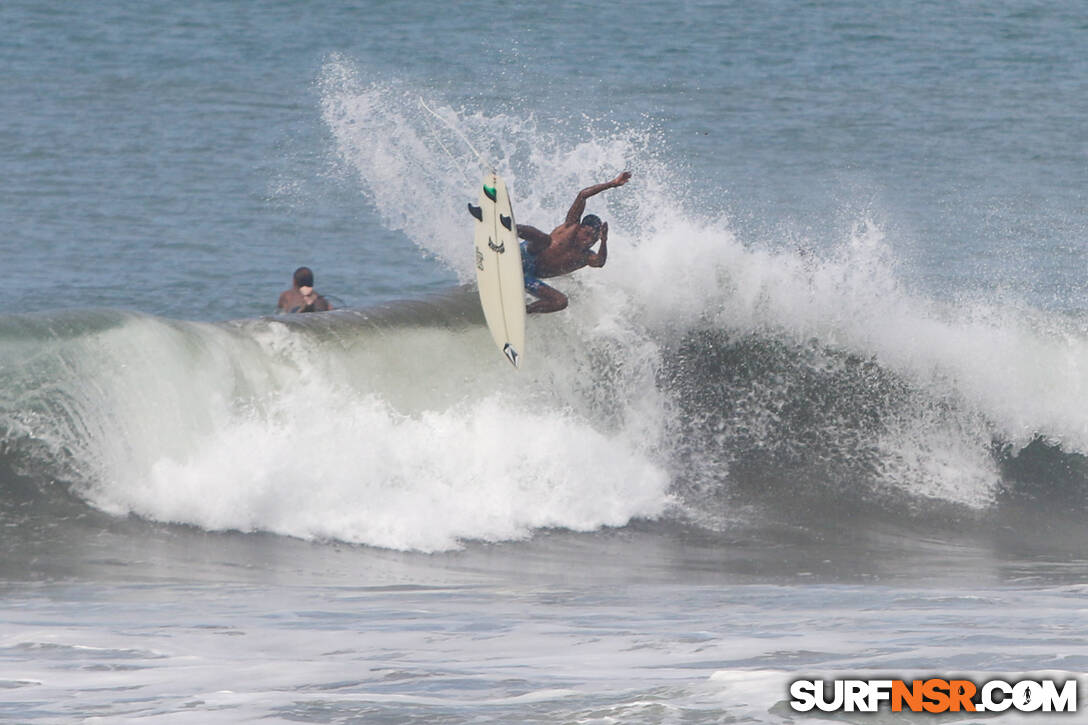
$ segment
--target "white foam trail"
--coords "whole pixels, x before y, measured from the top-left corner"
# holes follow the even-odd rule
[[[481,173],[475,155],[448,129],[436,128],[431,115],[420,107],[418,92],[368,80],[364,72],[348,59],[334,55],[324,66],[321,79],[323,117],[334,138],[338,157],[358,179],[386,224],[405,233],[418,246],[456,271],[463,283],[475,279],[472,255],[465,252],[466,202],[476,200],[476,189],[465,186],[463,171],[475,180]],[[455,110],[428,97],[427,103],[445,118],[455,119],[459,129],[479,147],[505,178],[518,202],[515,210],[517,221],[551,229],[563,219],[578,189],[612,178],[634,161],[650,170],[656,165],[646,152],[654,139],[645,131],[613,128],[604,133],[583,129],[590,136],[572,144],[565,132],[541,129],[533,118]],[[620,196],[610,199],[603,195],[589,204],[593,208],[638,209]],[[650,188],[663,181],[661,172],[644,177],[640,183]],[[627,220],[634,223],[646,222],[628,213]],[[459,157],[452,162],[443,146]]]

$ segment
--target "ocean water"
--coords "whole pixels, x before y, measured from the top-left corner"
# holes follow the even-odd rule
[[[93,3],[6,0],[0,9],[0,243],[8,295],[0,329],[0,719],[13,722],[614,723],[786,723],[818,720],[788,710],[790,681],[822,677],[1077,677],[1088,692],[1088,265],[1088,17],[1078,3],[867,1],[498,4],[413,2]],[[518,221],[549,229],[561,220],[578,190],[630,169],[632,182],[589,200],[611,227],[608,265],[554,281],[572,300],[565,312],[530,318],[523,369],[515,372],[492,345],[475,297],[468,214],[481,164],[462,135],[509,181]],[[303,263],[338,309],[326,315],[275,316],[275,299]],[[839,722],[907,722],[891,712]],[[1040,715],[1004,713],[998,722],[1042,722]]]

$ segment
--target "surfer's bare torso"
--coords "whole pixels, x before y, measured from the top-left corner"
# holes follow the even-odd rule
[[[625,185],[632,175],[628,172],[623,172],[611,181],[588,187],[579,192],[563,223],[553,229],[550,235],[529,225],[517,225],[517,235],[526,242],[523,246],[523,257],[527,291],[538,299],[527,307],[529,313],[553,312],[566,308],[568,300],[565,295],[538,280],[568,274],[584,267],[603,267],[607,258],[608,225],[594,215],[583,216],[587,199],[607,189]],[[599,240],[600,246],[594,249]]]
[[[567,274],[587,266],[603,266],[602,256],[593,250],[591,245],[598,241],[594,238],[587,248],[583,235],[579,233],[582,228],[580,223],[564,223],[557,227],[549,234],[547,246],[537,254],[537,273],[539,277],[548,278]],[[533,241],[526,236],[526,240]]]

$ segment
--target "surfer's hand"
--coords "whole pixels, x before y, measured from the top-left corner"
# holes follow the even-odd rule
[[[612,183],[615,186],[621,186],[627,183],[627,182],[631,177],[631,173],[627,171],[624,171],[613,180]]]
[[[600,241],[605,242],[607,241],[608,233],[608,223],[604,222],[601,227],[600,234]]]

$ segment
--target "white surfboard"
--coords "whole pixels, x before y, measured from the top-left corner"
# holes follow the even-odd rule
[[[524,348],[526,308],[521,254],[510,199],[505,182],[496,173],[487,173],[481,183],[478,208],[469,204],[470,211],[475,218],[474,246],[479,295],[485,318],[495,343],[513,365],[519,367]]]

